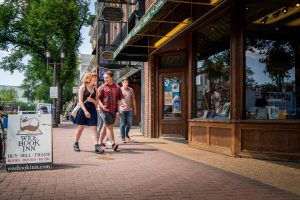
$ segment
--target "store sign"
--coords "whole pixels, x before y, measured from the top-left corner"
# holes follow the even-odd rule
[[[168,0],[157,0],[149,10],[142,18],[138,23],[131,31],[128,35],[119,46],[114,53],[114,58],[118,57],[117,56],[125,46],[131,39],[134,36],[151,20],[154,16],[163,6],[167,1]]]
[[[50,98],[58,98],[58,87],[50,87]]]
[[[28,114],[20,115],[9,115],[8,120],[7,146],[6,167],[6,171],[19,171],[34,170],[51,169],[53,162],[52,139],[51,114]]]
[[[123,17],[123,11],[121,7],[117,7],[105,6],[103,10],[102,11],[102,15],[105,21],[115,22],[119,22],[122,21]]]
[[[101,55],[102,59],[105,60],[114,60],[114,52],[112,51],[103,51]]]

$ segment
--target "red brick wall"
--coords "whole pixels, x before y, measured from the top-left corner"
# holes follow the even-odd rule
[[[153,137],[153,122],[152,118],[153,108],[152,103],[153,105],[153,98],[152,98],[154,94],[152,92],[152,85],[153,81],[152,80],[153,78],[152,73],[153,71],[151,66],[151,62],[147,62],[149,63],[144,63],[145,81],[145,93],[144,120],[144,136],[149,137]]]

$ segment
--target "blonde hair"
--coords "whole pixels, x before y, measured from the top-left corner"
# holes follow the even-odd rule
[[[97,74],[96,73],[92,73],[90,72],[86,74],[84,78],[83,83],[88,84],[91,82],[92,78],[92,77],[96,76],[94,77],[97,77]]]

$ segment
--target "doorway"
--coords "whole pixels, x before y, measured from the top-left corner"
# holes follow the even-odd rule
[[[158,123],[159,137],[177,137],[186,138],[187,129],[186,124],[186,95],[187,91],[185,81],[184,72],[160,72],[159,75],[159,119]]]

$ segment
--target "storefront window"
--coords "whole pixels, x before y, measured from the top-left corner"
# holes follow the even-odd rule
[[[175,118],[181,117],[181,90],[180,92],[181,86],[181,78],[179,77],[170,77],[162,79],[164,80],[164,117]]]
[[[286,1],[286,6],[276,4],[272,6],[271,2],[267,7],[264,3],[258,3],[248,4],[246,10],[247,14],[246,18],[247,22],[246,31],[246,50],[245,54],[246,60],[246,75],[245,79],[246,91],[246,119],[273,120],[277,120],[300,119],[300,83],[300,41],[299,37],[300,33],[300,26],[299,15],[300,7],[291,1]],[[256,12],[259,8],[260,12]]]
[[[230,119],[230,54],[229,45],[230,19],[228,15],[226,15],[219,20],[205,28],[197,32],[197,55],[196,88],[196,118],[211,119],[221,119],[225,120]]]

